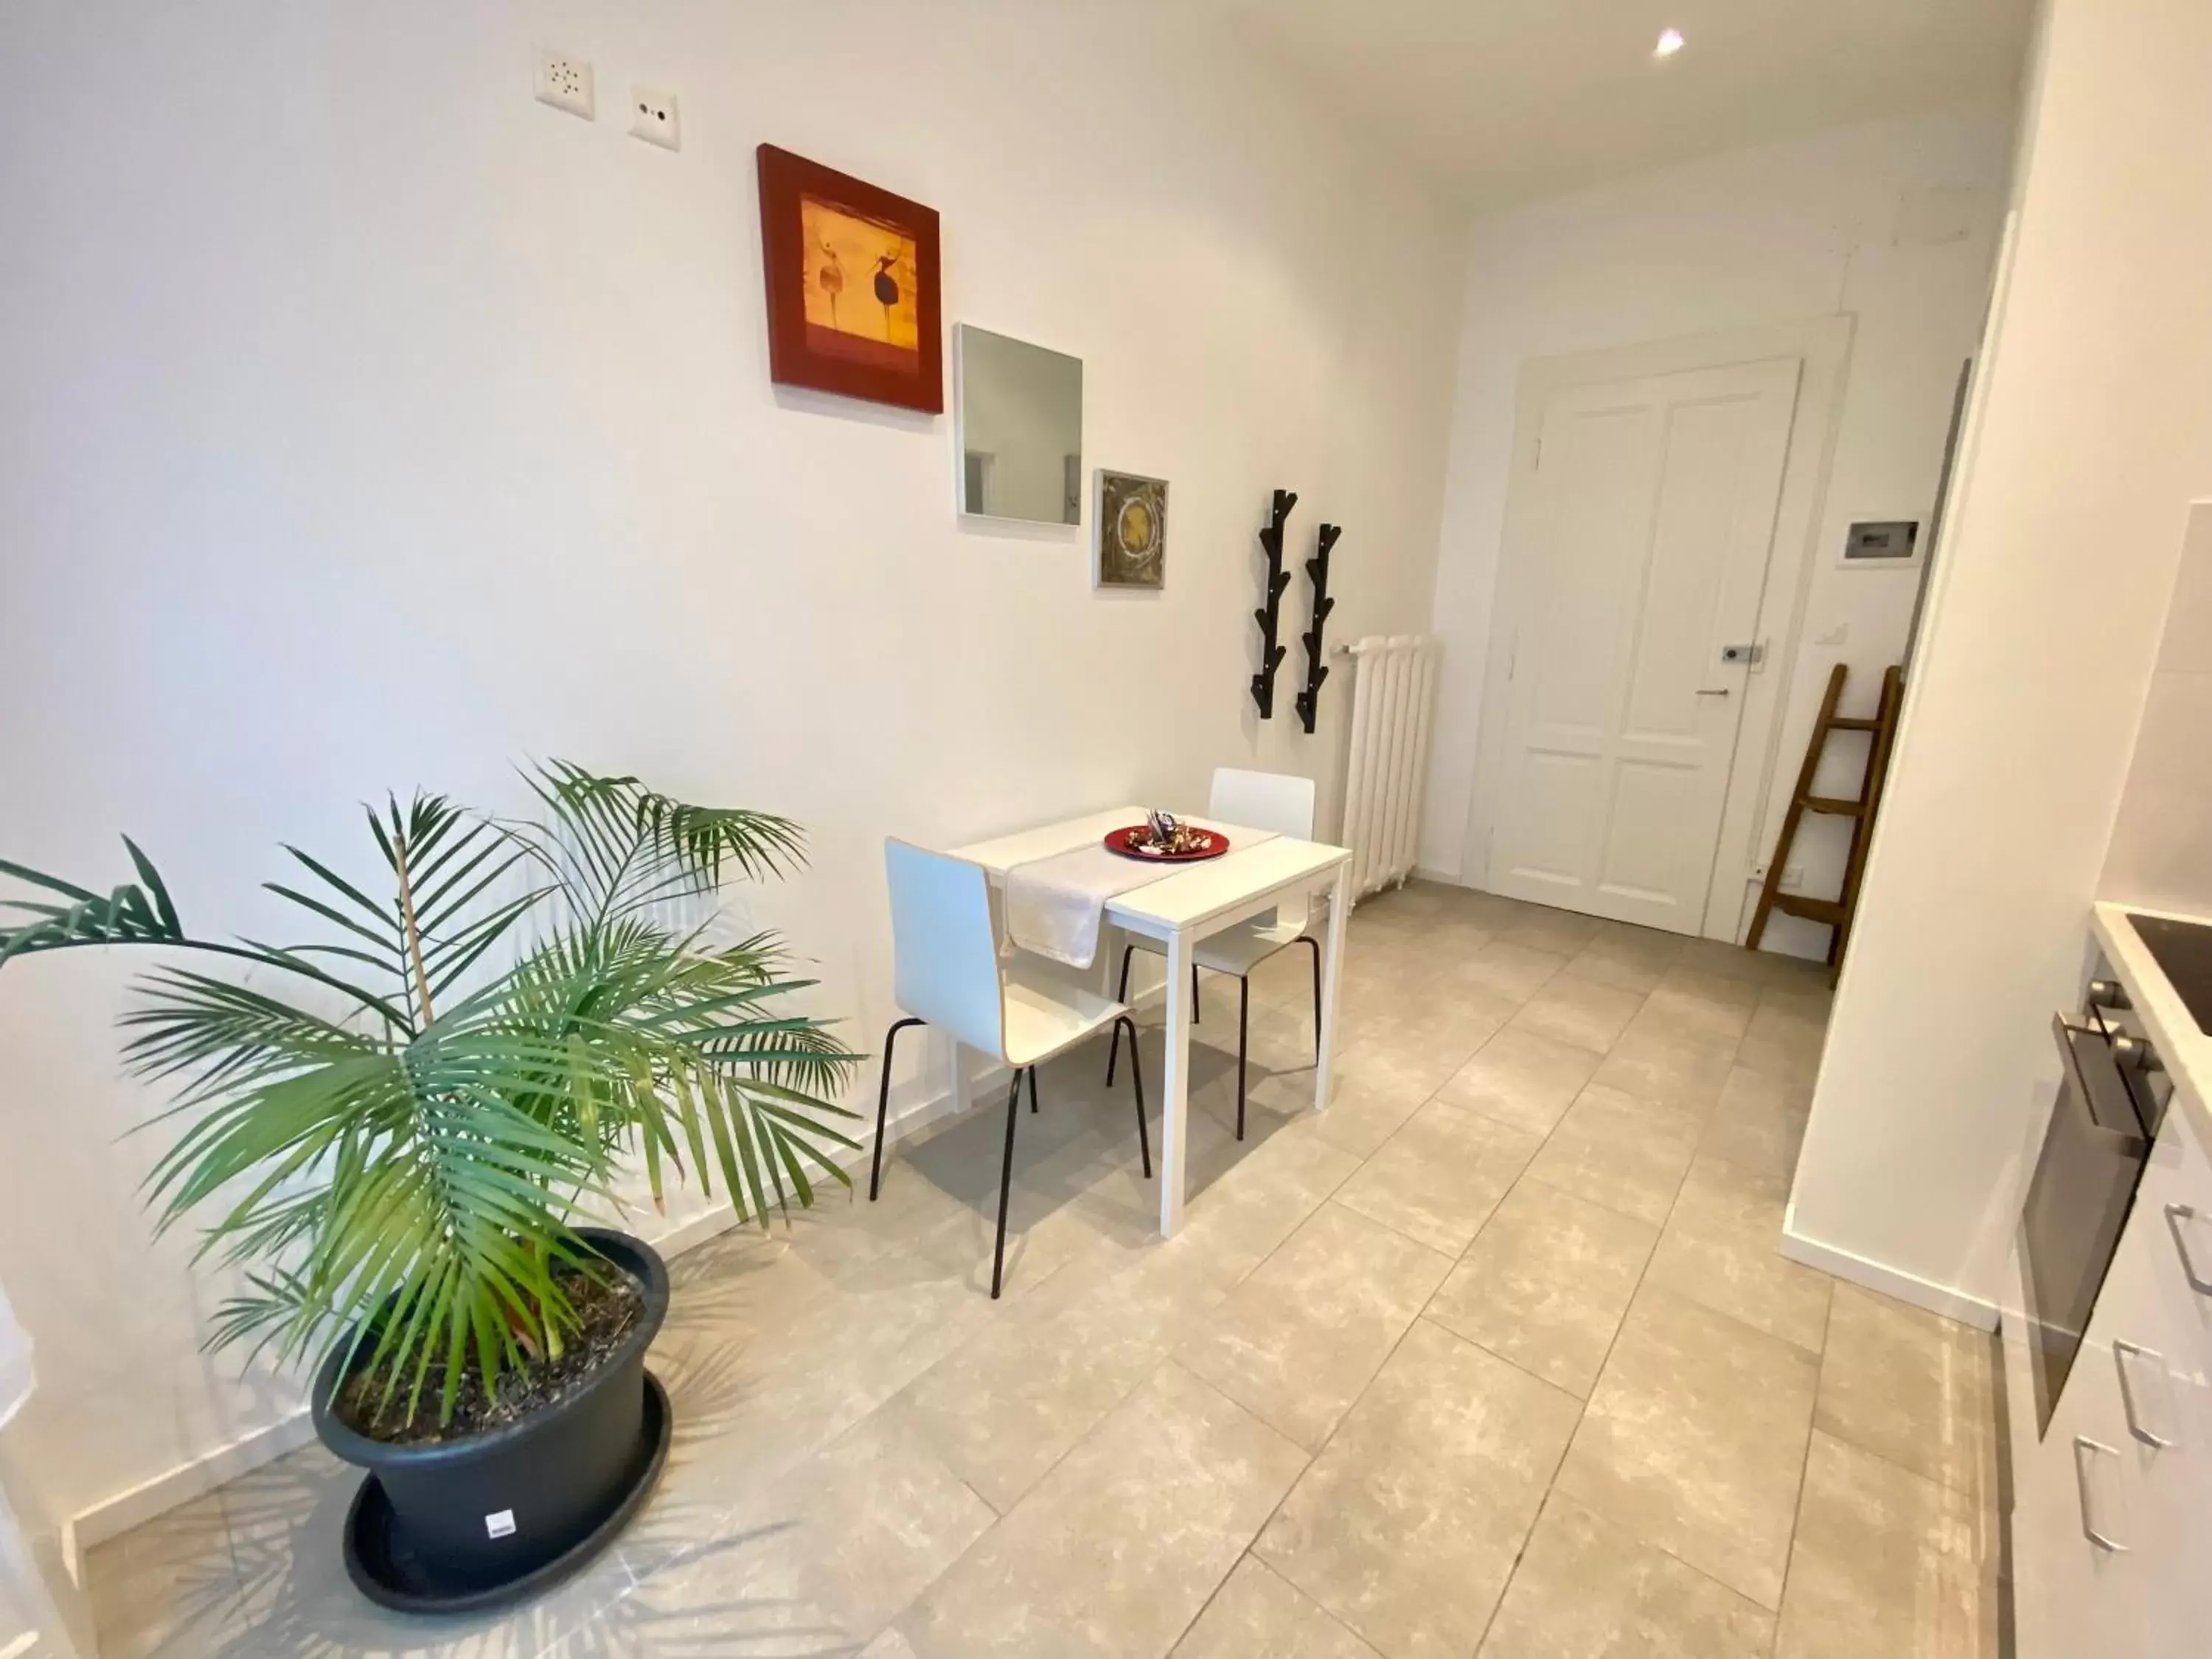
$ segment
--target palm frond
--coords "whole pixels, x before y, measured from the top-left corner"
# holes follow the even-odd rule
[[[16,956],[58,948],[128,944],[183,944],[186,939],[168,892],[157,871],[134,842],[125,836],[125,844],[140,878],[137,883],[118,884],[105,896],[18,864],[0,860],[0,872],[69,902],[59,904],[27,901],[0,902],[0,909],[17,911],[31,919],[10,927],[0,926],[0,964]]]
[[[596,775],[568,762],[554,760],[525,775],[554,821],[552,840],[539,842],[541,855],[562,872],[578,915],[601,921],[634,915],[669,901],[709,896],[719,889],[729,867],[750,880],[784,874],[804,864],[804,834],[791,819],[750,810],[705,807],[685,803],[649,788],[635,777]]]

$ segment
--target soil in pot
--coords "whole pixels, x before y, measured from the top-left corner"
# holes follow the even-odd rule
[[[447,1372],[443,1358],[432,1360],[422,1388],[420,1407],[411,1419],[402,1420],[409,1391],[405,1378],[386,1402],[384,1377],[362,1370],[346,1380],[334,1405],[335,1413],[349,1429],[382,1443],[401,1446],[442,1444],[505,1427],[558,1403],[586,1384],[599,1370],[622,1350],[625,1340],[644,1313],[644,1295],[637,1281],[617,1264],[608,1260],[593,1276],[567,1269],[556,1271],[556,1280],[578,1315],[579,1328],[567,1334],[560,1355],[535,1364],[527,1372],[503,1371],[495,1398],[486,1391],[482,1376],[472,1364],[464,1372],[452,1419],[441,1424],[439,1408]]]

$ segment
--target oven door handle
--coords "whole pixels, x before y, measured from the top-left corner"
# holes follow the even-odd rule
[[[2070,1097],[2095,1134],[2114,1141],[2126,1155],[2139,1159],[2148,1157],[2149,1141],[2142,1133],[2112,1126],[2097,1109],[2098,1097],[2085,1071],[2078,1042],[2085,1041],[2100,1045],[2112,1073],[2111,1090],[2118,1090],[2131,1121],[2140,1121],[2112,1055],[2111,1039],[2100,1030],[2076,1024],[2062,1012],[2053,1016],[2053,1029],[2065,1073],[2057,1109],[2064,1110],[2067,1098]]]

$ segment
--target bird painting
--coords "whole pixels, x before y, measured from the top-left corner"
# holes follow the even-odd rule
[[[817,272],[817,281],[828,299],[831,326],[837,327],[837,299],[844,286],[844,277],[838,252],[826,242],[820,244],[823,262]]]
[[[900,288],[892,270],[900,258],[899,251],[895,251],[879,257],[873,281],[874,294],[884,311],[885,338],[891,338],[891,313],[900,299]]]

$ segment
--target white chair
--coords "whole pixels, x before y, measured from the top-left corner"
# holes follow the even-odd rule
[[[871,1202],[878,1197],[893,1049],[899,1030],[920,1024],[937,1026],[957,1042],[991,1055],[1012,1069],[991,1296],[1000,1297],[1015,1134],[1023,1079],[1027,1073],[1031,1111],[1037,1111],[1036,1066],[1107,1026],[1128,1026],[1133,1054],[1138,1033],[1124,1004],[1055,983],[1027,970],[1020,953],[1002,957],[982,866],[889,838],[885,848],[894,940],[896,1003],[906,1016],[890,1026],[884,1044],[870,1191]],[[1152,1176],[1140,1071],[1133,1058],[1133,1073],[1144,1175]]]
[[[1200,940],[1193,954],[1193,1019],[1196,1019],[1198,969],[1234,975],[1239,981],[1238,1079],[1237,1139],[1245,1136],[1249,975],[1259,964],[1291,945],[1304,944],[1312,952],[1314,1019],[1318,1066],[1322,998],[1321,951],[1318,939],[1308,931],[1311,918],[1310,900],[1296,910],[1286,908]],[[1309,841],[1313,837],[1316,794],[1313,781],[1301,776],[1219,768],[1212,775],[1208,815],[1215,820]],[[1125,945],[1116,995],[1127,1000],[1132,951],[1139,941]],[[1118,1054],[1120,1031],[1116,1027],[1106,1079],[1110,1087]],[[1143,948],[1158,952],[1158,945],[1142,940]]]

